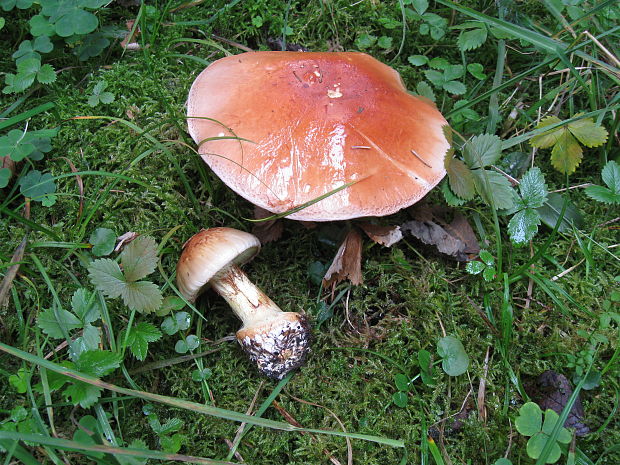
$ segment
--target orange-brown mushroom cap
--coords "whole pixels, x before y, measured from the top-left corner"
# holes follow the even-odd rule
[[[408,93],[398,73],[388,66],[363,53],[250,52],[217,60],[199,75],[192,86],[188,101],[188,124],[190,134],[199,145],[199,152],[215,173],[234,191],[256,205],[275,213],[282,213],[317,198],[349,183],[354,184],[289,216],[292,219],[314,221],[340,220],[365,216],[384,216],[415,203],[436,185],[445,175],[444,157],[450,145],[441,128],[448,123],[433,104]]]

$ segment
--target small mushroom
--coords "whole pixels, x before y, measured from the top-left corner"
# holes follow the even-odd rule
[[[243,326],[236,333],[238,341],[251,360],[257,364],[259,371],[271,378],[281,379],[290,371],[297,368],[303,364],[309,350],[310,330],[305,316],[292,312],[283,312],[274,302],[252,283],[239,266],[251,260],[260,250],[260,241],[251,234],[230,228],[218,227],[200,231],[186,242],[177,266],[177,287],[188,301],[193,302],[205,290],[210,287],[227,301],[236,316],[242,320]]]

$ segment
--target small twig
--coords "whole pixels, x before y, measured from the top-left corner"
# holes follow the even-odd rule
[[[551,193],[556,193],[563,192],[569,190],[575,189],[588,187],[594,185],[591,183],[585,183],[577,185],[574,186],[570,186],[566,188],[563,188],[552,191],[549,192]]]
[[[426,166],[429,168],[432,168],[432,166],[427,163],[421,156],[417,154],[415,150],[411,149],[410,150],[415,157],[419,160]]]
[[[485,406],[486,384],[486,380],[488,375],[489,363],[490,350],[490,346],[488,346],[486,352],[483,368],[483,373],[480,378],[477,398],[479,419],[486,424],[487,414]]]
[[[563,277],[575,269],[585,261],[585,259],[581,259],[578,263],[555,276],[551,278],[551,281],[556,281],[561,278]]]

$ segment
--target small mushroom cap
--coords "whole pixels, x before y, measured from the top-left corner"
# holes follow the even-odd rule
[[[384,216],[416,203],[445,176],[444,157],[450,146],[442,128],[448,124],[432,102],[408,93],[398,72],[368,55],[362,53],[250,52],[218,59],[204,70],[194,81],[188,97],[188,132],[199,145],[199,152],[210,167],[230,188],[254,204],[274,213],[281,213],[303,205],[348,184],[352,185],[288,216],[292,219],[310,221],[341,220],[366,216]]]
[[[236,333],[237,339],[243,349],[252,361],[256,363],[260,372],[269,378],[281,379],[289,372],[301,366],[304,362],[310,349],[311,333],[306,317],[298,313],[290,312],[282,312],[268,320],[257,325],[243,328]]]
[[[184,244],[182,253],[177,266],[176,280],[178,289],[188,301],[194,302],[203,289],[207,288],[210,280],[219,272],[231,265],[240,265],[253,259],[260,250],[260,242],[254,235],[231,228],[221,227],[216,227],[202,230],[193,236]]]

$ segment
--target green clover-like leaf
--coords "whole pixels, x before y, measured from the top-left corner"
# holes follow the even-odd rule
[[[437,352],[440,357],[442,357],[442,369],[450,376],[459,376],[467,371],[469,364],[469,358],[460,340],[452,336],[447,336],[440,339],[437,344]]]
[[[41,201],[43,197],[49,194],[53,194],[56,190],[56,186],[53,180],[53,176],[48,173],[44,174],[37,170],[32,170],[26,175],[20,178],[19,183],[21,194],[35,201]]]
[[[542,427],[542,412],[538,404],[532,402],[528,402],[519,409],[519,415],[515,420],[515,427],[519,433],[525,436],[533,436],[541,431]]]

